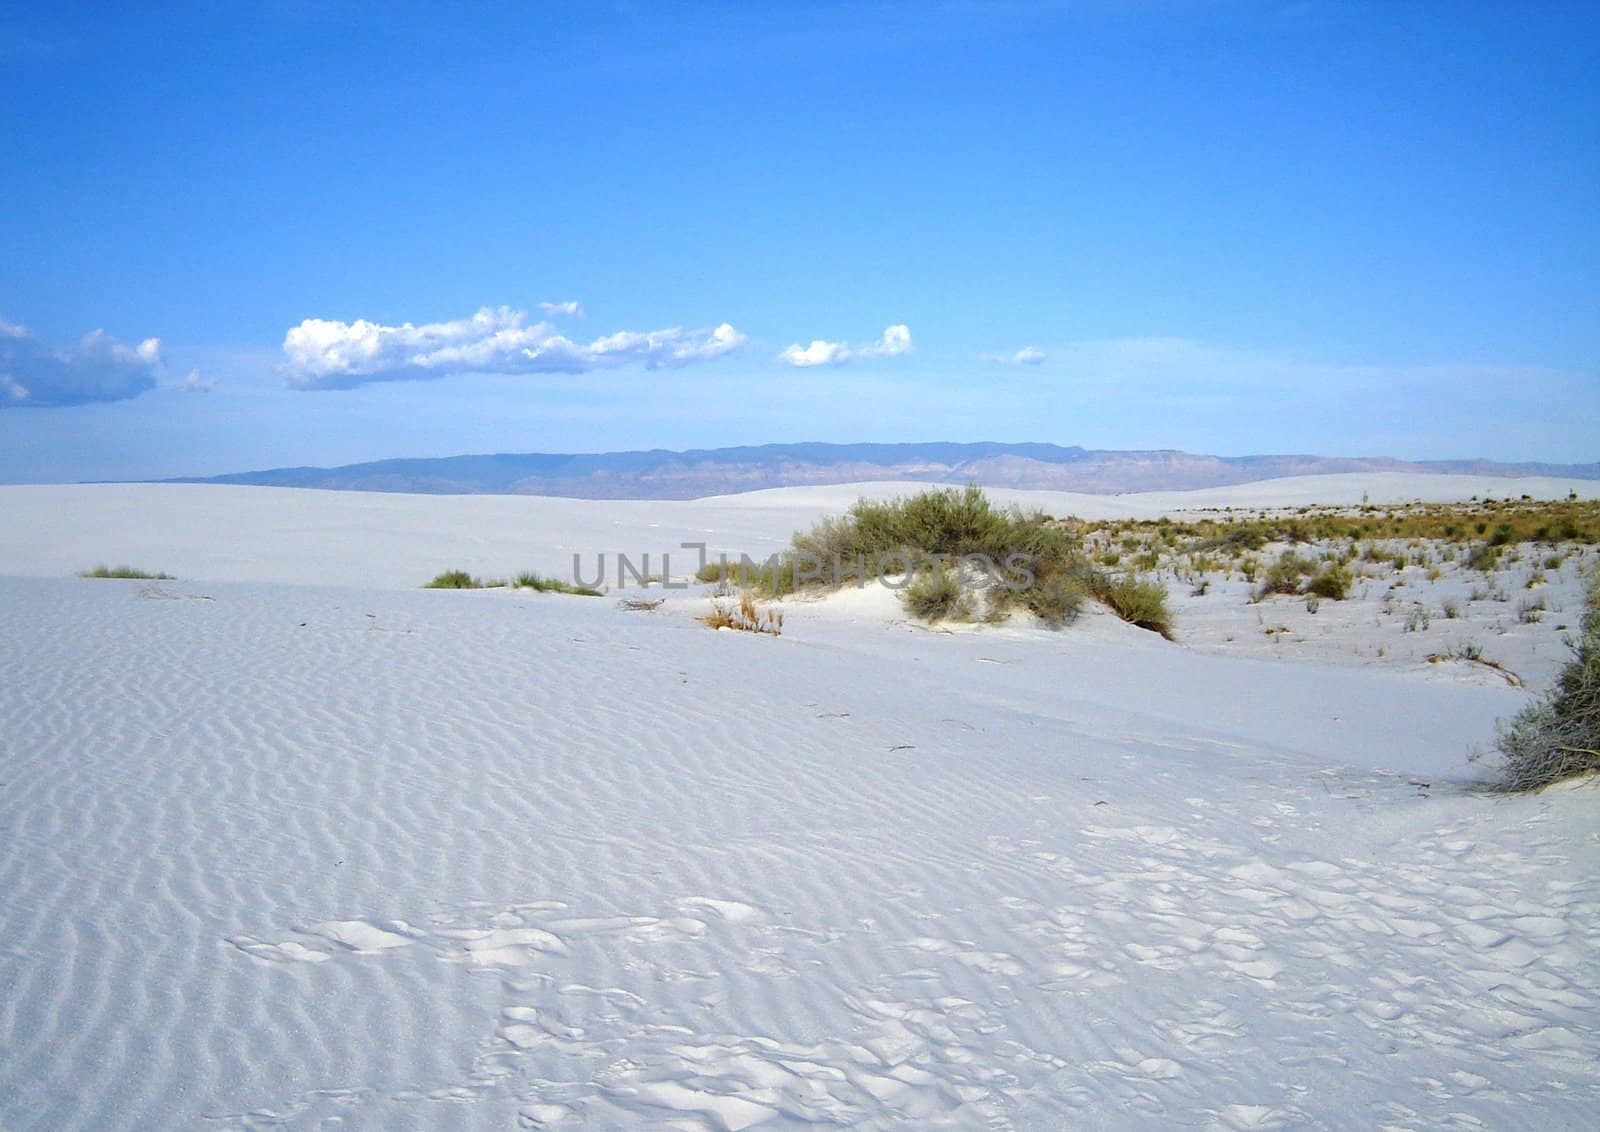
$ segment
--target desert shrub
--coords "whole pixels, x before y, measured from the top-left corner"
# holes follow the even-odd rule
[[[976,604],[970,591],[971,571],[963,571],[956,560],[979,555],[991,570],[983,601],[986,619],[1000,620],[1018,603],[1039,611],[1045,621],[1058,625],[1077,611],[1070,585],[1060,580],[1072,570],[1086,570],[1077,533],[1042,513],[996,508],[976,485],[961,489],[943,489],[886,501],[859,500],[845,515],[826,519],[793,537],[791,549],[753,570],[742,567],[739,582],[767,596],[778,597],[805,586],[832,587],[858,580],[870,581],[881,572],[914,574],[901,596],[909,612],[919,617],[973,616]],[[937,580],[921,576],[934,563],[939,563]]]
[[[1011,587],[999,584],[992,584],[983,591],[983,621],[992,624],[998,624],[1010,617],[1016,605],[1016,592]]]
[[[165,580],[172,580],[173,576],[163,572],[149,572],[126,565],[111,566],[100,564],[89,570],[80,571],[77,576],[84,578],[111,579]]]
[[[1502,726],[1496,746],[1501,755],[1500,787],[1514,791],[1535,789],[1567,778],[1600,771],[1600,573],[1590,581],[1579,637],[1572,645],[1574,655],[1544,698],[1520,712],[1510,723]]]
[[[1036,578],[1033,584],[1016,593],[1016,599],[1047,626],[1056,628],[1071,622],[1079,615],[1089,587],[1081,572],[1063,569],[1049,572]]]
[[[1158,583],[1129,577],[1118,579],[1100,579],[1094,590],[1094,596],[1120,618],[1140,628],[1156,632],[1169,640],[1173,638],[1171,615],[1166,603],[1167,595],[1165,588]]]
[[[1315,574],[1305,586],[1306,593],[1336,601],[1344,601],[1352,581],[1352,577],[1348,571],[1338,566],[1328,565]]]
[[[1501,550],[1500,545],[1484,544],[1473,549],[1466,561],[1466,566],[1470,569],[1486,572],[1492,572],[1498,564]]]
[[[424,588],[453,589],[468,589],[485,588],[482,580],[474,577],[465,571],[457,570],[449,570],[441,573],[425,584]]]
[[[901,601],[908,613],[922,620],[933,622],[955,615],[963,599],[963,592],[959,575],[953,571],[928,569],[917,573],[901,590]]]
[[[1314,574],[1316,570],[1315,563],[1291,550],[1285,552],[1269,566],[1254,596],[1257,601],[1273,594],[1298,594],[1302,592],[1301,579]]]

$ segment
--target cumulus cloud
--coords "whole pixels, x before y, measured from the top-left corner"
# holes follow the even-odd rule
[[[360,319],[352,323],[309,318],[287,332],[283,344],[288,382],[292,387],[307,390],[343,389],[379,381],[432,379],[465,372],[509,374],[578,373],[633,364],[656,368],[677,367],[722,356],[745,345],[747,338],[726,323],[709,330],[666,329],[646,332],[623,331],[580,344],[560,334],[546,320],[530,324],[524,311],[504,307],[483,309],[468,318],[448,322],[387,326]]]
[[[62,351],[49,348],[23,326],[0,319],[0,408],[57,407],[132,398],[156,386],[155,372],[161,364],[159,339],[151,338],[131,347],[118,342],[99,329],[87,334],[73,349]]]
[[[574,299],[562,302],[541,302],[537,305],[548,316],[561,316],[583,318],[585,313],[580,303]]]
[[[197,367],[190,370],[186,376],[174,386],[179,391],[189,393],[206,393],[212,391],[216,385],[215,378],[202,373]]]
[[[855,360],[898,356],[911,352],[913,348],[911,334],[907,325],[899,324],[887,327],[878,341],[854,346],[843,342],[832,342],[814,339],[809,346],[791,345],[778,356],[783,363],[798,367],[809,367],[823,365],[841,365]]]

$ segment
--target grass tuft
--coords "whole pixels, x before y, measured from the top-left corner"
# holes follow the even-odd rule
[[[530,588],[540,592],[552,592],[584,596],[602,596],[599,590],[559,579],[541,575],[536,572],[525,571],[515,575],[514,586],[519,589]]]
[[[755,596],[749,591],[742,591],[736,600],[714,599],[710,612],[698,618],[711,629],[728,629],[772,636],[780,636],[783,624],[782,611],[758,608]]]

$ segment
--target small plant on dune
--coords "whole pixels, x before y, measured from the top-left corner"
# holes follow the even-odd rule
[[[1268,569],[1254,595],[1256,602],[1274,594],[1298,595],[1302,592],[1301,579],[1313,574],[1317,570],[1314,562],[1292,551],[1285,551]]]
[[[174,576],[163,572],[149,572],[126,565],[110,566],[102,564],[81,572],[76,576],[84,578],[111,579],[161,580],[172,580]]]
[[[579,585],[559,579],[541,575],[536,572],[526,571],[517,574],[514,581],[515,588],[530,588],[540,592],[552,592],[584,596],[601,596],[601,592],[591,587]]]
[[[1096,576],[1080,569],[1060,568],[1037,572],[1032,584],[1014,594],[1017,600],[1047,627],[1059,628],[1073,621],[1079,614],[1090,589],[1090,579]]]
[[[964,595],[959,575],[955,571],[932,569],[920,570],[905,586],[901,592],[901,601],[907,612],[912,616],[925,621],[934,622],[948,618],[964,620],[970,618],[970,605],[966,611],[966,617],[961,617]]]
[[[1544,698],[1521,712],[1500,731],[1496,745],[1502,757],[1500,786],[1513,791],[1536,789],[1561,780],[1600,771],[1600,573],[1591,578],[1579,638],[1571,644],[1574,654]]]
[[[436,575],[430,582],[425,584],[424,588],[448,589],[472,589],[485,588],[485,584],[482,579],[476,578],[465,571],[457,570],[449,570]]]
[[[1352,578],[1349,572],[1340,566],[1327,565],[1311,578],[1304,588],[1306,593],[1336,601],[1344,600],[1352,583]]]
[[[698,619],[712,629],[727,629],[776,636],[782,634],[783,612],[770,609],[763,610],[758,607],[754,595],[746,590],[739,594],[737,601],[713,599],[711,611]]]
[[[1158,583],[1130,577],[1113,580],[1097,580],[1092,595],[1123,620],[1140,628],[1156,632],[1168,640],[1173,639],[1172,619],[1166,603],[1167,595],[1165,588]]]

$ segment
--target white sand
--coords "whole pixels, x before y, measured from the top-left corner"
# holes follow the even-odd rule
[[[653,614],[624,612],[607,599],[413,588],[441,568],[567,570],[571,548],[659,552],[696,536],[730,549],[770,550],[840,499],[803,491],[678,504],[355,495],[243,487],[0,487],[0,1052],[0,1127],[707,1128],[1588,1127],[1600,1105],[1600,795],[1587,783],[1520,799],[1474,794],[1463,759],[1528,692],[1311,654],[1295,664],[1167,642],[1096,615],[1059,634],[1021,628],[941,633],[905,625],[873,591],[790,608],[781,639],[705,631],[690,616],[705,600],[680,596]],[[64,576],[103,560],[175,572],[177,582],[91,581]],[[1340,476],[1344,502],[1416,487]],[[1188,508],[1231,497],[1228,490],[1164,502],[1123,496],[1107,505]],[[1282,503],[1305,485],[1277,484],[1244,502]]]

